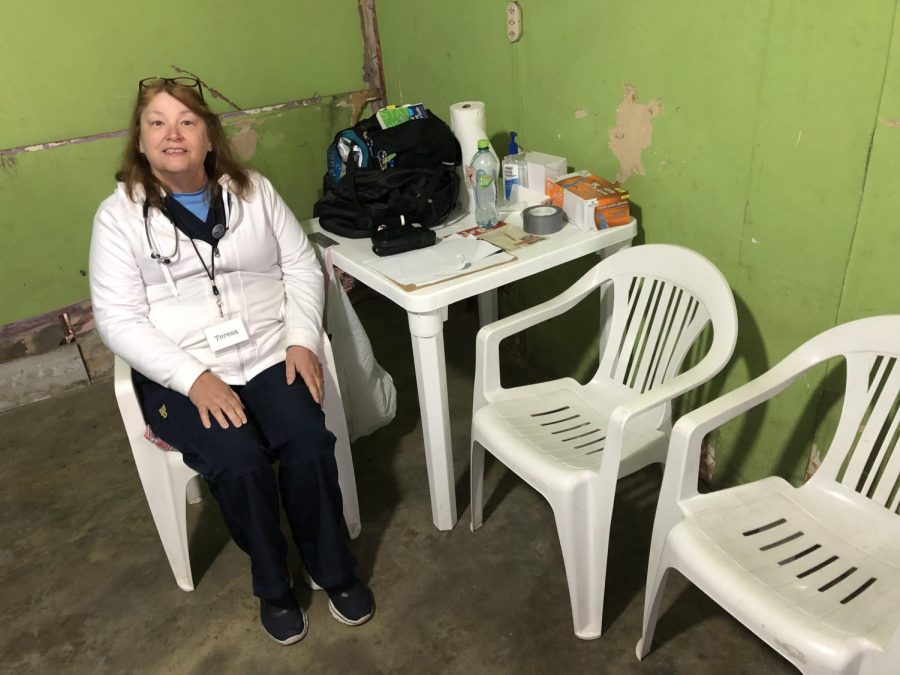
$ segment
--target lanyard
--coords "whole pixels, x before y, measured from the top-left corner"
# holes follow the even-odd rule
[[[223,304],[220,292],[214,280],[215,274],[215,260],[218,255],[217,245],[218,240],[212,249],[213,253],[211,257],[210,265],[208,266],[202,257],[193,238],[190,238],[191,243],[203,267],[205,272],[211,283],[212,291],[215,298],[221,319],[224,318]]]

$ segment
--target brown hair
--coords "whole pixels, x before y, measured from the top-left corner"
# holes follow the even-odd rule
[[[131,120],[127,135],[127,142],[120,167],[114,178],[124,183],[128,197],[135,202],[136,186],[141,185],[149,203],[159,209],[162,205],[161,194],[167,191],[153,173],[148,161],[139,148],[141,115],[149,103],[157,94],[164,92],[181,102],[204,121],[212,149],[205,158],[204,166],[211,190],[223,175],[227,174],[231,181],[232,189],[238,197],[246,197],[252,189],[248,169],[234,154],[219,117],[213,113],[194,87],[167,81],[161,81],[139,90],[131,116]]]

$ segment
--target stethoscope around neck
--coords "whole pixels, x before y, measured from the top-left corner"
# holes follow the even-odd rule
[[[177,257],[179,250],[179,239],[174,217],[165,208],[159,209],[163,216],[170,222],[173,231],[174,245],[172,252],[167,254],[159,251],[151,234],[149,218],[150,204],[148,200],[144,199],[142,208],[145,234],[151,253],[150,258],[161,264],[168,265]],[[212,236],[217,242],[227,233],[227,216],[222,195],[223,191],[227,196],[228,212],[231,207],[231,194],[223,188],[221,192],[217,192],[212,205],[214,216],[214,225],[211,231]]]

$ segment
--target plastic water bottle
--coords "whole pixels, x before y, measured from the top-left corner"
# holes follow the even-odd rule
[[[508,155],[502,159],[502,171],[504,182],[504,192],[507,203],[510,199],[513,186],[517,184],[524,187],[527,183],[527,163],[524,151],[521,151],[516,141],[517,132],[511,130],[510,135],[510,141],[508,149]]]
[[[487,139],[478,140],[478,150],[471,162],[473,174],[475,198],[476,203],[475,216],[476,225],[481,228],[492,228],[497,224],[499,217],[497,206],[497,181],[499,165],[496,159],[490,151],[490,145]]]

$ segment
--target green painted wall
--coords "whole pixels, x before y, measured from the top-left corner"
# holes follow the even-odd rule
[[[228,120],[229,130],[257,136],[251,163],[270,177],[300,218],[310,215],[325,167],[324,152],[335,130],[347,125],[351,110],[330,100],[330,95],[367,88],[362,79],[362,48],[357,2],[350,0],[340,2],[265,0],[249,3],[160,1],[142,6],[108,0],[84,0],[78,3],[38,0],[4,6],[4,34],[0,50],[0,150],[117,131],[125,127],[139,78],[156,75],[172,76],[180,69],[193,73],[224,96],[211,102],[217,113],[233,110],[254,108],[321,95],[323,104]],[[87,298],[86,264],[91,222],[97,206],[114,188],[113,175],[121,155],[123,138],[115,138],[0,156],[0,229],[5,239],[0,251],[0,325],[38,314]]]
[[[643,104],[658,98],[663,110],[652,122],[652,144],[642,155],[646,175],[633,175],[626,181],[639,215],[643,241],[680,243],[700,251],[720,267],[736,292],[742,332],[733,362],[724,374],[688,403],[695,404],[758,375],[806,339],[840,321],[880,313],[900,312],[896,183],[900,172],[900,53],[895,0],[870,0],[852,7],[836,0],[671,3],[661,0],[608,3],[580,0],[557,3],[523,0],[524,37],[514,45],[505,40],[505,0],[458,0],[451,5],[380,0],[377,9],[390,102],[423,102],[446,116],[452,102],[469,99],[485,100],[490,134],[497,150],[505,149],[504,131],[516,129],[525,147],[567,156],[570,165],[613,177],[620,167],[607,142],[627,82]],[[717,455],[716,483],[731,483],[774,472],[801,479],[814,444],[824,453],[832,425],[835,381],[823,368],[788,390],[778,402],[727,428],[713,440]],[[592,363],[594,323],[588,306],[567,321],[526,335],[525,349],[550,370],[586,375]],[[505,289],[500,309],[505,314],[547,298],[579,276],[591,263],[587,261]]]
[[[504,36],[505,0],[458,0],[451,5],[380,0],[377,5],[389,98],[394,102],[424,102],[447,118],[450,103],[470,98],[486,101],[492,141],[502,151],[505,130],[517,129],[525,146],[568,156],[570,165],[613,177],[620,167],[607,142],[626,83],[634,87],[641,102],[659,99],[663,110],[652,122],[652,144],[641,156],[646,173],[626,179],[639,215],[643,241],[680,243],[703,252],[721,268],[736,290],[742,332],[734,360],[724,374],[687,402],[688,407],[759,374],[808,337],[838,322],[868,315],[900,311],[896,182],[900,168],[900,41],[894,0],[870,0],[850,10],[837,0],[671,3],[659,0],[620,3],[523,1],[524,40],[510,45]],[[5,8],[6,31],[0,49],[0,150],[122,130],[139,77],[189,71],[223,94],[212,103],[218,112],[250,108],[364,88],[357,2],[264,0],[252,4],[163,0],[139,11],[111,0],[88,0],[75,4],[38,0]],[[111,190],[123,139],[113,138],[0,157],[0,325],[87,298],[87,249],[95,207]],[[787,392],[782,400],[715,437],[718,482],[730,483],[773,471],[799,479],[815,446],[824,452],[833,422],[840,373],[821,370]],[[256,137],[251,162],[272,179],[301,218],[310,213],[324,167],[324,149],[336,129],[346,125],[351,111],[329,99],[321,105],[231,119],[231,133]],[[587,305],[563,322],[527,333],[524,348],[546,368],[585,376],[593,365],[593,309]],[[591,262],[583,262],[504,289],[501,309],[506,314],[551,296],[580,275]]]

